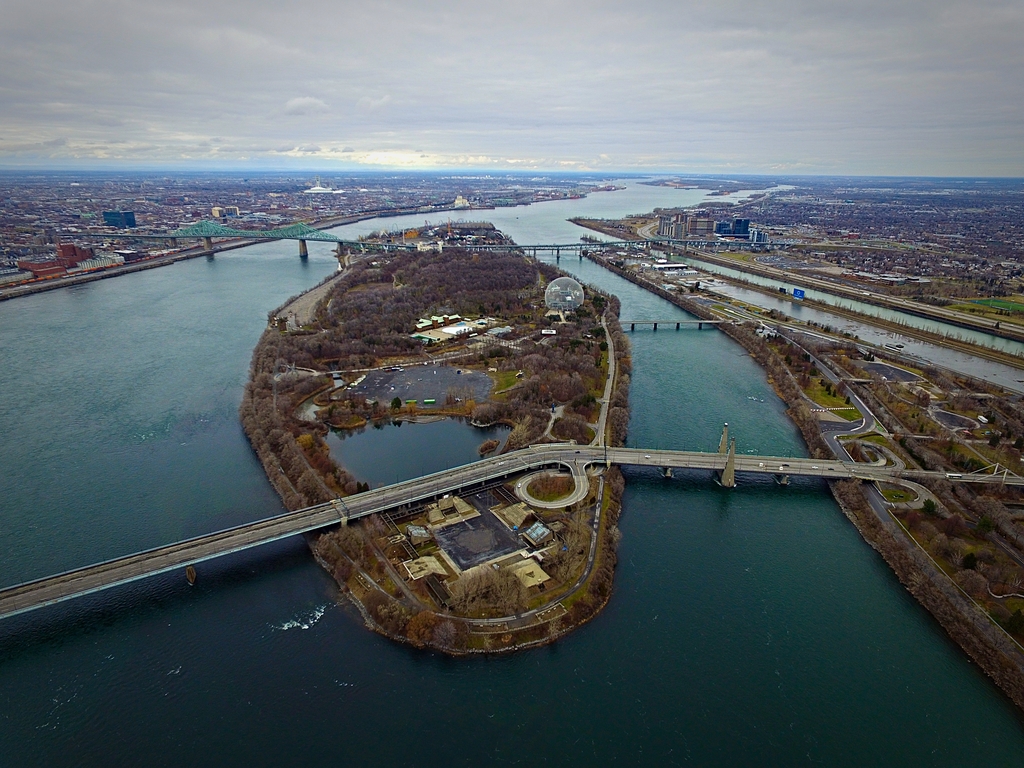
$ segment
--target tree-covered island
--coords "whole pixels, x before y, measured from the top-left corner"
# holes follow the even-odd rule
[[[623,444],[628,421],[629,345],[618,326],[618,300],[588,288],[581,304],[553,309],[544,294],[561,272],[514,251],[483,253],[448,248],[444,250],[380,254],[358,260],[310,294],[298,314],[291,311],[301,300],[274,313],[256,348],[240,413],[246,434],[286,507],[292,510],[369,490],[368,483],[342,467],[331,455],[326,438],[330,430],[357,430],[393,422],[456,417],[481,427],[506,426],[507,438],[481,442],[481,455],[548,442]],[[514,476],[458,497],[446,496],[323,531],[310,541],[316,556],[358,608],[368,626],[393,638],[454,654],[504,651],[548,642],[593,617],[610,597],[623,478],[613,467],[588,476],[579,493],[571,475],[546,472]],[[426,378],[435,389],[411,397],[402,389]],[[416,365],[431,376],[408,376]]]

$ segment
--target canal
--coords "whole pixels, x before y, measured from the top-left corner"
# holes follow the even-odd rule
[[[299,539],[201,566],[194,589],[177,573],[0,623],[0,763],[7,765],[257,765],[295,763],[470,766],[486,763],[708,765],[1016,764],[1024,744],[1020,714],[945,636],[847,522],[821,482],[797,482],[788,488],[747,480],[729,491],[696,474],[669,480],[634,471],[627,486],[615,594],[600,617],[551,647],[506,657],[455,660],[393,644],[364,630]],[[0,405],[0,581],[9,584],[282,511],[236,423],[250,354],[271,309],[335,269],[326,247],[300,262],[283,242],[0,304],[1,388]],[[803,446],[761,371],[741,349],[715,330],[634,334],[631,445],[712,449],[726,420],[741,451],[800,453]],[[568,215],[618,215],[699,201],[701,193],[630,185],[626,191],[485,214],[520,242],[542,242],[566,233]],[[560,262],[584,281],[619,295],[629,314],[669,317],[680,311],[589,262]]]

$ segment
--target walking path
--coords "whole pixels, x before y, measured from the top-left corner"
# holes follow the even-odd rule
[[[594,441],[590,444],[600,446],[605,446],[606,436],[607,418],[616,372],[616,364],[614,343],[608,328],[605,315],[602,314],[601,322],[605,333],[605,337],[608,347],[608,375],[605,388],[601,402],[601,408]]]

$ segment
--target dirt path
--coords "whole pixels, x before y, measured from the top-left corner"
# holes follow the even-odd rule
[[[292,318],[296,327],[302,327],[310,324],[314,318],[314,311],[319,301],[327,295],[339,279],[345,275],[347,271],[339,271],[331,279],[301,295],[284,307],[278,314],[282,317]]]

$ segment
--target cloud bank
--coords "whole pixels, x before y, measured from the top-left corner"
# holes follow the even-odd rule
[[[1024,5],[1017,0],[889,0],[811,0],[636,2],[381,2],[297,0],[293,3],[106,0],[69,4],[48,0],[6,0],[0,32],[0,165],[150,164],[288,165],[343,167],[575,169],[1024,176]]]

